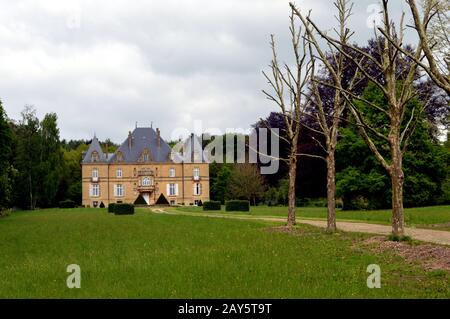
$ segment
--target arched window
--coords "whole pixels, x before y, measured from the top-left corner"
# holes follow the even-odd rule
[[[151,182],[153,182],[151,178],[147,177],[144,177],[142,180],[142,186],[150,186],[154,183]]]

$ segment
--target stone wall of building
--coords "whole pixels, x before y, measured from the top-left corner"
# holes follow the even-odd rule
[[[168,163],[87,163],[82,165],[82,204],[87,207],[99,206],[102,202],[106,207],[110,203],[133,203],[141,194],[149,205],[153,205],[162,192],[171,204],[183,204],[188,205],[209,200],[209,163],[195,163],[183,164],[170,162]],[[198,172],[197,176],[193,175]]]

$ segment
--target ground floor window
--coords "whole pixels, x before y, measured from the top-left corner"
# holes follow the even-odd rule
[[[177,184],[173,183],[169,183],[171,184],[168,184],[168,195],[171,196],[176,196],[177,194]]]
[[[200,195],[201,195],[201,183],[195,183],[193,187],[193,194],[197,196]]]
[[[93,206],[95,209],[98,205],[98,201],[93,201]]]
[[[194,200],[194,205],[198,206],[199,202],[201,201],[198,200]]]
[[[115,196],[120,197],[124,196],[124,188],[122,184],[116,184],[115,187],[115,192],[114,190]]]
[[[91,184],[90,191],[90,196],[93,197],[98,197],[100,193],[100,188],[99,184]]]
[[[175,205],[176,203],[176,201],[174,200],[170,200],[170,205]]]

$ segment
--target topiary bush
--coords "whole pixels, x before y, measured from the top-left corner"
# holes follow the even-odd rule
[[[108,212],[110,213],[114,213],[114,208],[116,204],[114,203],[110,203],[108,206]]]
[[[60,201],[59,204],[59,208],[75,208],[75,202],[71,200],[63,200],[65,201]]]
[[[202,207],[203,205],[202,199],[201,201],[200,199],[197,205],[197,206]]]
[[[162,205],[167,206],[165,205],[170,205],[169,201],[167,199],[164,195],[164,194],[161,193],[155,204],[156,205]]]
[[[148,205],[146,201],[142,195],[139,195],[136,200],[135,199],[134,205]]]
[[[250,209],[250,204],[248,200],[229,200],[231,201],[226,201],[225,206],[225,210],[228,211],[249,211]]]
[[[99,208],[105,208],[105,204],[102,202],[101,201]]]
[[[203,209],[204,211],[211,210],[221,210],[221,202],[219,201],[205,201],[203,204]]]
[[[134,205],[132,204],[123,203],[119,204],[115,204],[113,209],[115,215],[130,215],[134,214]]]

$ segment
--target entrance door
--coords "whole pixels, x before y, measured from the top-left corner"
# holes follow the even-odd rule
[[[149,193],[143,193],[142,195],[148,206],[150,203],[150,197]]]

